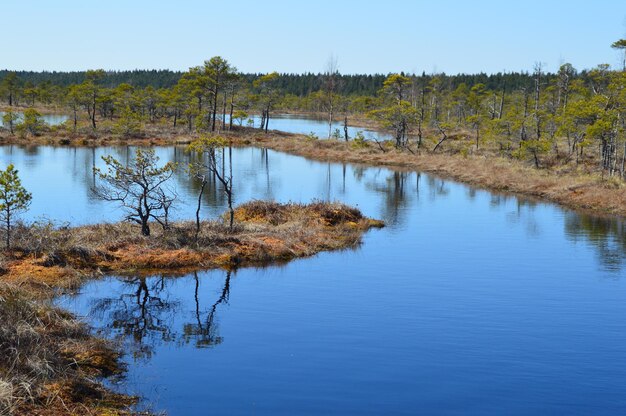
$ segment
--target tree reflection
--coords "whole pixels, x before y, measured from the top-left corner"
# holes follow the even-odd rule
[[[449,195],[448,184],[446,180],[442,179],[432,176],[428,175],[427,178],[428,188],[430,192],[429,196],[432,201],[436,200],[441,197],[445,197]]]
[[[169,301],[162,296],[166,288],[164,277],[150,279],[143,277],[134,277],[130,278],[123,278],[124,287],[129,289],[119,296],[98,299],[93,302],[91,313],[103,319],[107,324],[105,329],[124,339],[128,340],[135,358],[150,358],[152,354],[152,346],[161,341],[170,342],[173,338],[170,322],[171,315],[177,310],[178,302]]]
[[[226,278],[220,297],[212,304],[204,318],[201,310],[199,296],[199,281],[198,274],[194,272],[195,288],[194,298],[195,302],[195,314],[196,322],[188,323],[184,325],[183,332],[183,336],[185,343],[190,343],[193,339],[197,348],[204,348],[214,346],[222,343],[223,339],[218,333],[218,324],[216,318],[217,307],[222,303],[228,303],[230,291],[230,284],[231,272],[227,271]]]
[[[217,299],[213,301],[207,309],[201,308],[200,280],[196,272],[193,276],[195,284],[194,291],[195,310],[189,315],[180,307],[191,304],[171,297],[177,292],[168,287],[167,282],[174,282],[176,278],[154,277],[128,277],[120,278],[122,285],[122,293],[115,296],[97,299],[91,303],[90,314],[105,324],[103,330],[108,337],[114,337],[123,340],[134,359],[150,359],[158,345],[166,343],[194,343],[197,348],[205,348],[221,344],[223,339],[219,334],[219,326],[217,316],[219,305],[229,302],[231,273],[229,270]]]
[[[572,241],[578,241],[582,240],[590,244],[596,251],[601,264],[609,271],[621,271],[626,261],[626,223],[623,219],[615,217],[599,217],[571,212],[567,212],[565,218],[565,232],[567,237]]]
[[[408,196],[407,188],[413,185],[407,185],[409,177],[412,173],[397,171],[390,171],[383,184],[379,181],[374,181],[367,184],[368,188],[384,195],[384,206],[383,219],[389,224],[399,224],[403,222],[402,214],[407,211],[404,208],[409,204],[410,200]],[[383,172],[382,169],[379,173]],[[419,185],[419,176],[418,183]]]

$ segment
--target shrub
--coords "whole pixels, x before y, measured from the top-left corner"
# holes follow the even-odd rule
[[[368,144],[366,139],[362,131],[358,131],[355,137],[352,142],[352,146],[355,148],[363,148],[368,147]]]
[[[45,124],[41,118],[41,114],[34,109],[30,108],[24,111],[23,120],[17,124],[16,128],[18,132],[21,136],[25,136],[29,134],[34,136],[38,136],[42,132],[45,127]]]

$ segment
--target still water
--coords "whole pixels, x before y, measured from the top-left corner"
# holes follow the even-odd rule
[[[51,126],[59,125],[63,123],[69,119],[69,116],[61,114],[45,114],[41,115],[41,119],[47,124]],[[4,127],[4,122],[3,124],[2,117],[4,116],[5,112],[0,111],[0,127]],[[21,122],[23,118],[23,114],[18,112],[18,122]]]
[[[299,134],[313,134],[321,139],[328,138],[329,129],[327,120],[302,115],[282,114],[271,115],[269,125],[269,129]],[[354,138],[360,131],[367,140],[371,140],[375,138],[378,140],[391,140],[392,136],[390,134],[369,129],[350,126],[350,120],[348,120],[348,134],[350,139]],[[331,130],[331,135],[336,135],[340,139],[344,139],[344,126],[342,118],[333,122]],[[259,127],[261,120],[260,116],[256,115],[242,122],[244,126]]]
[[[626,227],[622,220],[579,215],[552,205],[491,193],[423,174],[318,162],[263,149],[232,149],[235,199],[238,203],[254,198],[284,201],[339,200],[357,206],[367,215],[386,220],[387,228],[369,231],[358,249],[327,253],[268,268],[201,272],[177,278],[162,276],[145,278],[112,276],[86,284],[78,295],[61,297],[57,302],[81,316],[100,333],[122,343],[129,372],[116,388],[145,398],[141,405],[173,415],[218,414],[441,414],[445,415],[626,414]],[[29,220],[45,215],[60,222],[84,223],[120,219],[121,213],[92,197],[89,191],[95,180],[89,171],[102,155],[112,153],[123,159],[133,150],[125,148],[78,149],[2,147],[0,164],[15,163],[26,187],[34,193]],[[180,202],[177,217],[191,218],[196,185],[181,173],[175,180]],[[213,185],[203,204],[203,216],[215,216],[225,209],[225,200]],[[185,162],[188,156],[180,148],[157,148],[162,159]]]
[[[329,130],[327,120],[301,115],[281,114],[271,115],[269,129],[298,134],[313,134],[321,139],[327,138]],[[353,139],[360,131],[367,140],[371,140],[375,138],[378,140],[391,140],[392,136],[387,133],[364,128],[353,127],[349,125],[348,130],[349,139]],[[60,125],[69,119],[69,115],[57,114],[46,114],[41,116],[42,120],[50,126]],[[331,133],[338,136],[342,140],[344,136],[343,120],[337,120],[332,125]],[[260,127],[261,117],[257,115],[254,115],[242,121],[241,125],[253,127]],[[0,111],[0,127],[3,127],[2,117],[4,113]],[[239,120],[233,124],[240,125]],[[226,122],[230,119],[227,115]]]

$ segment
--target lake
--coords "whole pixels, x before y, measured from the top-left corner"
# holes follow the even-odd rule
[[[53,126],[62,124],[69,119],[69,116],[61,114],[44,114],[40,117],[47,125]],[[4,124],[1,118],[4,116],[5,112],[0,111],[0,126],[4,128]],[[20,123],[23,118],[23,113],[17,112],[19,119]]]
[[[86,284],[78,294],[59,297],[57,303],[84,318],[99,334],[119,341],[123,348],[129,373],[114,383],[115,389],[144,397],[140,406],[174,415],[219,414],[335,414],[340,415],[389,414],[497,415],[558,414],[606,415],[626,413],[626,226],[622,219],[582,215],[553,205],[489,192],[425,174],[313,161],[264,149],[232,149],[235,200],[238,204],[254,198],[283,201],[338,200],[359,207],[366,215],[385,220],[388,227],[366,233],[360,248],[318,255],[279,266],[201,272],[180,277],[155,276],[146,278],[109,276]],[[125,160],[134,149],[125,147],[88,149],[4,146],[0,152],[0,164],[15,163],[25,187],[34,193],[28,220],[45,217],[74,224],[119,220],[122,214],[108,204],[94,199],[90,192],[95,180],[90,169],[107,153]],[[192,218],[197,184],[180,172],[174,179],[179,196],[178,218]],[[225,200],[217,186],[211,184],[203,202],[202,216],[214,217],[225,210]],[[156,148],[161,159],[186,163],[189,156],[179,147]]]
[[[304,115],[277,114],[271,116],[270,120],[269,129],[298,134],[315,134],[319,139],[324,139],[328,137],[328,121]],[[360,128],[348,125],[348,134],[350,139],[354,138],[360,131],[367,140],[392,140],[393,138],[390,134],[383,132],[365,128]],[[69,119],[69,115],[57,114],[45,114],[41,116],[43,121],[52,126],[61,124]],[[257,115],[253,115],[243,121],[243,126],[259,127],[261,118]],[[339,138],[343,139],[344,130],[343,127],[343,120],[339,120],[332,123],[332,132],[339,130]],[[0,111],[0,126],[4,126],[1,119],[4,113]],[[227,114],[226,121],[228,123],[229,117]],[[236,122],[233,124],[237,125],[240,123]]]
[[[290,114],[278,114],[270,116],[269,129],[299,134],[303,134],[307,135],[312,133],[322,140],[328,138],[329,129],[327,120],[302,115]],[[350,139],[354,138],[358,132],[362,132],[365,138],[369,140],[377,139],[378,140],[392,140],[393,138],[390,134],[383,132],[370,129],[351,126],[349,118],[348,123],[348,134]],[[331,130],[331,134],[337,134],[339,139],[343,139],[344,135],[344,122],[342,118],[333,122]],[[252,127],[259,127],[261,120],[260,116],[254,115],[249,118]],[[243,125],[249,125],[245,119]]]

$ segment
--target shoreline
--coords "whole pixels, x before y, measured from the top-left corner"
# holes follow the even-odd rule
[[[378,144],[368,141],[362,146],[357,146],[351,141],[327,139],[311,140],[304,135],[271,130],[266,134],[255,129],[237,127],[233,131],[220,133],[232,146],[266,148],[323,162],[348,163],[366,166],[377,166],[395,169],[403,169],[431,174],[495,192],[502,192],[553,203],[565,208],[590,214],[604,216],[608,215],[626,217],[626,183],[618,179],[603,179],[598,174],[586,172],[584,164],[575,170],[535,169],[528,162],[507,158],[482,151],[478,153],[465,153],[453,151],[438,153],[428,151],[412,152],[396,150],[390,142]],[[36,146],[45,145],[64,147],[135,146],[185,146],[199,136],[163,126],[150,126],[141,137],[122,138],[102,131],[92,137],[87,134],[65,134],[61,130],[34,138],[0,137],[0,145]],[[454,147],[454,140],[450,139],[450,145]]]
[[[1,275],[4,281],[28,287],[40,292],[43,298],[49,297],[51,290],[73,290],[85,279],[108,274],[132,275],[146,275],[159,274],[176,275],[217,268],[228,269],[279,264],[298,258],[310,257],[324,251],[342,250],[358,246],[364,233],[370,229],[384,227],[383,221],[364,217],[359,210],[340,203],[316,202],[305,204],[253,201],[237,206],[234,211],[235,224],[232,230],[220,220],[202,220],[197,241],[194,237],[196,222],[189,221],[173,222],[167,231],[154,224],[151,237],[142,236],[138,225],[126,222],[97,224],[55,229],[31,227],[15,230],[15,246],[12,250],[11,258],[5,261]],[[36,238],[51,242],[44,250],[27,245]]]
[[[421,153],[414,154],[388,147],[383,153],[376,145],[368,142],[367,148],[353,149],[351,143],[331,140],[308,141],[302,138],[264,137],[258,135],[246,138],[236,137],[230,140],[234,146],[245,146],[262,147],[319,161],[339,163],[349,163],[371,167],[377,166],[395,169],[403,169],[435,175],[444,179],[451,179],[467,185],[479,187],[492,192],[502,192],[556,204],[564,208],[599,216],[615,216],[626,217],[626,184],[618,180],[603,179],[596,175],[578,172],[559,174],[546,170],[533,168],[520,161],[495,156]]]
[[[235,211],[236,227],[232,232],[219,221],[202,221],[202,243],[192,243],[194,222],[176,222],[168,232],[157,228],[149,238],[140,236],[136,225],[124,223],[100,224],[51,230],[49,241],[65,241],[61,246],[45,246],[45,252],[19,247],[2,266],[2,283],[18,290],[37,305],[44,305],[58,292],[77,290],[85,280],[111,274],[143,276],[157,274],[177,275],[214,268],[230,269],[239,267],[272,265],[314,255],[322,251],[341,250],[358,246],[362,235],[371,228],[383,226],[382,222],[363,217],[359,212],[340,204],[281,204],[257,201],[239,206]],[[391,143],[357,143],[332,140],[311,140],[302,135],[273,131],[265,134],[253,129],[239,128],[222,134],[232,146],[264,148],[323,162],[346,163],[428,173],[492,191],[506,193],[558,204],[563,207],[596,215],[626,216],[626,188],[622,182],[607,180],[581,171],[560,173],[545,169],[534,169],[523,162],[487,154],[435,153],[424,151],[416,153],[395,149]],[[94,147],[116,145],[151,146],[187,145],[199,136],[163,126],[153,125],[141,137],[123,138],[104,131],[70,134],[62,129],[55,129],[35,138],[0,137],[0,144],[23,146]],[[123,371],[119,366],[119,356],[112,346],[97,344],[103,346],[89,359],[82,360],[94,374],[105,375]],[[136,398],[118,395],[124,407],[110,407],[107,401],[115,393],[96,383],[93,387],[103,399],[93,401],[95,406],[103,406],[113,414],[127,414]],[[92,343],[105,342],[90,334],[85,339]],[[30,406],[19,415],[43,409]],[[64,394],[73,397],[70,387],[64,386]],[[91,399],[78,396],[79,404]],[[56,406],[51,414],[61,411]]]
[[[44,322],[40,329],[40,319],[32,318],[36,332],[49,333],[53,327],[72,327],[70,335],[53,331],[44,344],[47,359],[58,363],[63,368],[71,365],[73,372],[68,376],[65,372],[42,378],[18,398],[12,394],[8,412],[15,415],[38,414],[42,415],[77,414],[89,408],[89,414],[133,415],[132,406],[138,399],[105,388],[97,379],[124,373],[120,352],[111,342],[99,338],[74,316],[50,304],[51,299],[60,294],[75,291],[88,280],[111,274],[145,276],[158,274],[172,276],[218,268],[258,267],[285,263],[293,259],[309,257],[324,252],[357,248],[364,233],[371,229],[384,227],[384,222],[364,217],[359,210],[339,203],[314,202],[303,204],[251,201],[235,208],[235,225],[231,230],[221,219],[202,222],[199,234],[195,238],[196,222],[189,221],[172,223],[169,229],[159,229],[154,223],[151,237],[142,236],[138,224],[116,223],[70,227],[22,226],[14,231],[14,246],[2,263],[0,286],[0,313],[6,325],[0,333],[14,332],[15,346],[9,341],[0,347],[10,349],[19,358],[28,355],[16,323],[21,319],[10,305],[21,304],[20,310],[34,310],[31,315],[59,316],[51,323]],[[17,380],[21,374],[14,374],[16,366],[5,367],[8,363],[0,363],[0,399],[3,388],[19,393],[19,388],[2,379]],[[0,414],[5,404],[0,400]]]

